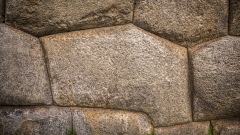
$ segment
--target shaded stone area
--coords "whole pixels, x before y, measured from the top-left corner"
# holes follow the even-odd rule
[[[3,0],[0,0],[0,22],[1,24],[4,20],[4,5]]]
[[[227,35],[228,31],[228,0],[190,0],[176,0],[172,1],[166,0],[136,0],[136,4],[134,14],[134,24],[142,28],[143,28],[171,41],[186,47],[195,45],[201,43],[210,39],[213,39],[222,35]]]
[[[71,108],[50,107],[1,107],[0,110],[0,133],[3,133],[3,135],[21,135],[19,134],[30,135],[36,134],[43,135],[49,135],[47,134],[56,135],[66,135],[69,130],[72,130],[71,112]]]
[[[230,16],[229,20],[230,18],[229,23],[230,23],[229,26],[229,33],[232,35],[239,35],[240,37],[240,1],[238,0],[230,0],[230,8],[229,12],[230,10],[229,16]]]
[[[213,131],[214,135],[239,135],[240,133],[240,119],[238,118],[239,119],[225,120],[216,120],[212,121],[213,129]]]
[[[211,122],[192,122],[194,123],[190,123],[181,125],[166,127],[155,128],[155,135],[207,135],[209,131],[210,123]]]
[[[193,107],[194,121],[207,120],[232,117],[240,114],[240,78],[240,37],[226,36],[197,46],[190,49],[190,56],[192,60],[193,73],[194,81],[193,104],[194,108]]]
[[[153,129],[149,120],[146,115],[139,113],[127,112],[127,111],[100,109],[85,109],[73,108],[73,123],[74,127],[76,130],[77,134],[82,135],[148,135],[152,130]]]
[[[48,79],[44,61],[43,54],[39,40],[39,39],[15,29],[5,25],[6,24],[0,24],[0,85],[0,105],[31,105],[46,104],[44,105],[52,104],[52,98]]]
[[[36,36],[40,36],[57,33],[76,30],[108,26],[123,24],[132,22],[133,8],[133,0],[101,0],[95,1],[89,0],[70,0],[72,1],[64,0],[52,0],[48,1],[38,0],[7,0],[6,9],[6,23],[17,28],[32,34]]]
[[[149,33],[132,25],[124,25],[113,27],[96,29],[49,36],[41,38],[48,56],[52,87],[54,100],[56,104],[64,106],[70,106],[68,105],[91,107],[113,108],[139,111],[147,113],[153,120],[154,126],[165,126],[183,123],[191,121],[190,96],[188,89],[188,82],[187,51],[186,49]]]

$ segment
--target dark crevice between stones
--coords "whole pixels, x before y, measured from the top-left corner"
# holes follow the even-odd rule
[[[213,134],[214,130],[213,132],[213,126],[211,120],[210,122],[208,131],[208,135],[215,135]]]
[[[133,0],[133,6],[132,19],[132,24],[134,21],[134,17],[135,13],[134,15],[136,6],[136,0]]]
[[[0,8],[2,8],[2,15],[3,19],[3,23],[5,23],[6,13],[6,0],[1,1],[3,2],[2,5],[2,7],[1,6]]]
[[[231,10],[230,12],[231,8],[230,10],[231,2],[230,1],[232,0],[228,0],[228,23],[227,30],[228,28],[227,32],[228,30],[228,35],[230,35],[230,26],[231,28],[230,24],[231,26],[231,20],[230,22],[231,16]]]
[[[193,71],[192,58],[191,60],[189,49],[187,49],[188,66],[188,88],[190,93],[189,97],[190,96],[191,113],[192,119],[193,121],[194,119],[194,115],[193,117],[194,113],[193,113],[194,111],[193,97],[194,95],[194,84],[193,80],[194,82]]]
[[[45,67],[48,79],[49,85],[50,88],[49,88],[51,92],[52,100],[52,104],[55,105],[54,99],[53,96],[52,86],[51,83],[52,85],[51,80],[51,76],[50,72],[49,59],[48,58],[46,49],[44,48],[44,44],[41,39],[39,39],[42,51],[43,55],[43,58],[45,63]]]

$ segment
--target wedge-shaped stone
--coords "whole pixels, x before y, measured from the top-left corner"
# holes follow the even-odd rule
[[[138,26],[143,28],[171,41],[186,47],[188,46],[192,46],[198,43],[221,36],[222,35],[227,35],[228,31],[228,0],[170,0],[136,0],[136,3],[134,15],[134,23]]]
[[[187,53],[186,49],[162,39],[132,25],[123,25],[114,27],[104,28],[74,32],[43,37],[42,40],[48,56],[54,100],[56,104],[65,106],[70,105],[93,107],[116,108],[141,111],[149,114],[152,119],[155,126],[177,124],[191,121],[191,116],[187,76]]]
[[[141,113],[136,113],[125,111],[112,110],[104,109],[81,109],[73,108],[73,123],[74,129],[76,129],[77,134],[82,135],[135,135],[148,135],[153,129],[153,128],[150,121],[147,116]]]
[[[155,135],[207,135],[209,131],[210,123],[211,122],[192,122],[194,123],[190,123],[181,125],[166,127],[155,128]]]
[[[39,0],[7,0],[6,9],[6,23],[13,26],[17,28],[25,31],[37,36],[40,36],[57,33],[82,29],[92,28],[115,25],[124,24],[132,22],[133,10],[133,0],[96,0],[98,1],[90,0],[45,0],[47,1]]]
[[[229,23],[229,33],[232,35],[239,35],[240,37],[240,1],[238,0],[230,0],[230,10],[229,10],[230,12],[229,17],[230,15],[229,20],[230,18]]]
[[[71,109],[70,108],[48,107],[1,107],[0,110],[0,132],[1,130],[1,123],[2,121],[3,131],[3,135],[24,135],[37,135],[35,134],[44,135],[63,135],[67,134],[68,130],[71,131],[72,129]]]
[[[212,121],[213,129],[213,131],[214,135],[239,135],[240,133],[240,119],[233,119],[231,120],[216,120]]]
[[[52,98],[50,89],[49,84],[49,80],[47,77],[47,72],[45,66],[46,66],[44,61],[43,54],[40,43],[38,39],[27,34],[12,28],[4,24],[0,24],[0,105],[25,105],[48,104],[52,104]]]
[[[0,23],[4,21],[4,20],[3,16],[4,12],[3,0],[0,0]]]
[[[240,114],[240,67],[240,38],[238,37],[227,36],[194,47],[190,49],[190,56],[192,60],[194,83],[193,103],[194,105],[194,120],[208,120],[236,116]]]

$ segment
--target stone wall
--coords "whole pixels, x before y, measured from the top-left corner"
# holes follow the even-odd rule
[[[234,0],[151,0],[58,0],[0,0],[0,115],[0,135],[68,135],[72,134],[83,135],[211,135],[240,135],[240,129],[240,0]]]

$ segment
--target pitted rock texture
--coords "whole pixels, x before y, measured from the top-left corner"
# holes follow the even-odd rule
[[[138,26],[154,33],[173,42],[181,45],[186,47],[194,45],[208,40],[213,39],[222,35],[226,35],[228,32],[228,0],[190,0],[192,1],[186,0],[136,0],[136,4],[134,14],[134,24]]]
[[[1,107],[0,110],[0,123],[2,120],[3,130],[3,135],[18,135],[22,134],[27,135],[37,135],[35,134],[44,135],[66,135],[67,131],[72,129],[71,109],[70,108],[48,107]],[[0,124],[0,128],[1,130],[1,126]]]
[[[3,18],[4,12],[4,7],[3,0],[0,0],[0,23],[4,21],[4,16]]]
[[[209,130],[210,124],[210,122],[195,122],[186,124],[180,125],[173,126],[167,127],[165,127],[155,128],[155,135],[207,135]]]
[[[153,120],[154,126],[164,126],[185,123],[191,121],[190,96],[188,89],[187,49],[160,38],[149,33],[130,24],[128,25],[119,26],[74,32],[49,36],[41,38],[45,48],[49,63],[54,101],[59,105],[66,106],[71,105],[91,107],[116,108],[121,109],[141,111],[147,113]]]
[[[229,20],[230,18],[229,23],[230,23],[229,26],[229,33],[232,35],[239,35],[240,37],[240,1],[238,0],[230,0],[230,8],[229,12],[230,10],[229,16],[230,16]]]
[[[6,9],[6,23],[24,31],[28,32],[36,36],[40,36],[57,33],[68,31],[91,28],[124,24],[132,22],[133,10],[133,0],[100,0],[96,1],[90,0],[51,0],[47,1],[41,0],[7,0]]]
[[[213,131],[214,135],[239,135],[240,133],[240,119],[238,119],[234,118],[236,119],[222,120],[213,120],[212,123],[213,127]]]
[[[153,129],[153,128],[147,116],[143,114],[123,111],[114,110],[92,109],[83,109],[73,108],[73,125],[76,130],[77,134],[82,135],[135,135],[148,135]]]
[[[52,104],[52,98],[49,84],[49,80],[47,76],[46,65],[43,56],[43,52],[40,43],[39,39],[10,27],[4,24],[0,24],[0,83],[0,105],[23,105]]]
[[[240,37],[227,36],[194,47],[190,49],[190,56],[192,60],[193,74],[194,80],[193,105],[194,107],[193,112],[194,116],[194,120],[208,120],[236,116],[240,114],[240,66]]]

